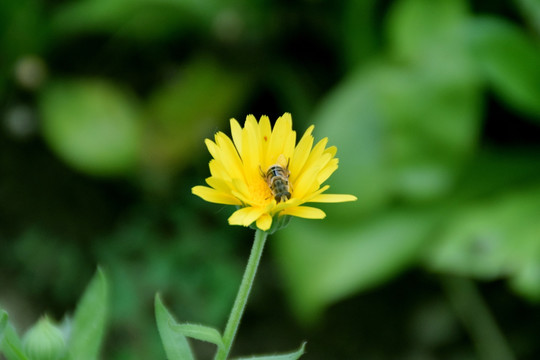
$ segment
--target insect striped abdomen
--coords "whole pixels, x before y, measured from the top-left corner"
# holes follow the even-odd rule
[[[277,164],[271,166],[268,170],[266,174],[266,179],[269,186],[272,192],[277,203],[290,199],[291,195],[289,188],[289,175],[288,168],[284,168]]]

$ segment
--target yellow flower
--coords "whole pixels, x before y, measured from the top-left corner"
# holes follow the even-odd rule
[[[249,226],[254,222],[259,229],[266,231],[272,226],[273,218],[289,215],[312,219],[322,219],[327,215],[318,208],[302,205],[309,202],[317,202],[321,203],[353,201],[357,198],[351,195],[335,194],[324,194],[329,185],[321,186],[338,167],[338,159],[334,157],[337,150],[334,146],[326,148],[328,139],[324,138],[313,147],[314,139],[312,133],[314,126],[310,126],[296,146],[296,132],[292,130],[292,117],[287,112],[276,121],[273,130],[268,116],[262,116],[258,123],[253,115],[248,115],[243,129],[235,119],[230,119],[232,140],[222,132],[215,133],[215,141],[205,140],[208,149],[213,158],[209,164],[211,176],[205,180],[209,186],[194,186],[192,192],[207,201],[214,203],[236,205],[240,208],[228,218],[229,224]],[[269,168],[277,163],[287,176],[290,198],[277,196],[278,202],[265,176]]]

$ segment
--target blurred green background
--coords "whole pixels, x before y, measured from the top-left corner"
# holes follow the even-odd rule
[[[191,194],[191,187],[203,183],[210,157],[202,141],[219,130],[229,134],[229,117],[242,121],[248,113],[276,117],[291,111],[297,133],[315,123],[315,137],[337,146],[340,168],[330,180],[331,192],[356,194],[358,202],[323,206],[328,216],[324,221],[293,220],[288,228],[271,237],[232,355],[293,350],[308,340],[306,359],[540,359],[540,62],[540,2],[536,0],[351,0],[347,1],[151,0],[2,0],[0,8],[0,303],[21,332],[45,312],[58,319],[72,310],[99,263],[107,272],[111,285],[110,319],[103,352],[103,359],[164,359],[153,316],[153,297],[158,290],[177,319],[224,328],[251,245],[252,230],[226,225],[232,208],[204,202]],[[201,360],[212,358],[213,347],[194,343]]]

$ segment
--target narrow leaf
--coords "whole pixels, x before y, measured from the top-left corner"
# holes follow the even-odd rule
[[[220,348],[222,348],[225,346],[223,342],[222,338],[220,334],[216,329],[202,325],[185,323],[183,324],[179,324],[172,322],[168,322],[171,329],[184,335],[185,336],[199,340],[209,342],[216,345]]]
[[[0,343],[1,345],[4,334],[5,328],[7,327],[8,321],[8,317],[7,313],[3,310],[0,310]]]
[[[73,331],[69,346],[70,359],[85,360],[95,360],[98,356],[103,336],[105,331],[108,293],[107,286],[107,281],[104,273],[99,268],[97,272],[93,277],[78,305],[75,314],[73,324]]]
[[[164,348],[168,360],[195,360],[185,336],[181,333],[173,330],[171,325],[176,325],[176,322],[173,317],[164,306],[158,293],[155,298],[155,313],[158,329]]]
[[[7,360],[29,360],[22,349],[22,344],[13,326],[8,323],[8,316],[6,312],[2,310],[0,313],[0,354],[3,354]]]
[[[306,343],[304,342],[298,350],[292,353],[283,354],[277,355],[255,356],[250,357],[246,357],[235,359],[238,360],[296,360],[300,358],[305,352],[305,347]]]

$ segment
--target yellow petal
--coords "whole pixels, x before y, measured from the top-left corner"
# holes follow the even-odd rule
[[[304,198],[304,201],[302,202],[310,202],[313,200],[310,200],[316,197],[331,187],[328,185],[326,185],[320,188],[316,191],[309,195],[308,197]]]
[[[353,196],[354,195],[342,194],[320,194],[309,200],[309,202],[328,203],[342,202],[355,201],[357,200],[357,197]]]
[[[248,226],[261,216],[264,210],[264,209],[253,207],[245,207],[236,211],[230,216],[228,220],[230,225],[239,225]]]
[[[324,151],[324,153],[329,153],[333,158],[336,155],[337,151],[337,147],[335,146],[331,146],[327,148]]]
[[[246,117],[246,121],[244,125],[244,128],[248,126],[248,125],[253,126],[258,126],[257,120],[253,114],[250,114]]]
[[[221,163],[214,159],[211,159],[209,163],[210,172],[213,177],[220,178],[224,179],[226,181],[230,181],[231,179],[229,175]]]
[[[309,156],[311,148],[313,144],[313,137],[311,134],[315,126],[311,125],[305,132],[295,149],[290,165],[289,169],[291,174],[291,182],[294,182],[302,169],[305,163]]]
[[[326,214],[320,209],[312,207],[306,206],[298,206],[296,207],[292,207],[284,209],[281,213],[281,215],[288,215],[295,216],[303,218],[312,219],[321,219],[325,218]]]
[[[213,177],[206,178],[205,180],[208,185],[213,188],[219,191],[226,193],[230,193],[231,185],[231,183],[226,181],[222,178],[220,178],[212,176]]]
[[[313,165],[313,163],[317,162],[323,154],[325,149],[325,147],[328,141],[328,138],[324,138],[318,142],[313,148],[302,170],[300,171],[305,171],[305,170]],[[331,155],[330,158],[332,157]]]
[[[283,153],[285,142],[292,131],[292,120],[289,113],[285,113],[282,117],[278,118],[274,126],[270,139],[268,146],[267,151],[266,157],[263,165],[267,168],[274,163],[279,155]]]
[[[249,189],[247,185],[244,181],[238,179],[234,179],[233,178],[232,183],[235,189],[239,191],[242,195],[242,197],[246,198],[247,199],[251,197],[251,195]],[[250,203],[249,201],[246,203]]]
[[[266,231],[271,228],[272,222],[272,217],[268,214],[264,213],[266,214],[263,214],[257,219],[256,224],[258,228],[264,231]]]
[[[302,173],[298,179],[292,184],[293,192],[292,196],[299,199],[303,199],[318,188],[316,181],[316,177],[319,170],[313,167]]]
[[[296,141],[296,133],[295,131],[291,131],[288,135],[284,143],[284,145],[282,153],[287,159],[291,159],[294,154],[294,152]]]
[[[318,175],[322,168],[330,159],[330,154],[323,154],[316,161],[312,162],[310,166],[304,168],[304,169],[300,176],[297,180],[293,185],[294,189],[294,196],[301,198],[308,196],[319,188],[320,184],[317,180]]]
[[[243,148],[242,159],[247,182],[253,181],[256,177],[260,176],[260,172],[259,168],[261,163],[260,155],[261,145],[259,139],[260,134],[257,126],[258,126],[254,119],[253,122],[247,121],[243,130],[242,136]]]
[[[261,145],[261,151],[260,156],[261,162],[264,162],[264,158],[265,160],[268,147],[268,145],[271,135],[272,130],[270,121],[268,116],[262,115],[259,121],[259,129]],[[262,163],[259,165],[264,166]]]
[[[317,182],[320,184],[324,183],[332,174],[338,167],[338,159],[336,158],[332,158],[319,173],[317,176]]]
[[[220,153],[220,158],[222,163],[224,167],[228,172],[231,178],[244,178],[243,166],[238,153],[233,143],[230,138],[223,133],[220,132],[216,134],[216,143],[219,147]]]
[[[241,203],[238,199],[231,195],[205,186],[196,186],[192,188],[192,193],[200,197],[204,200],[210,202],[222,204],[233,205],[241,205]]]
[[[232,195],[238,199],[244,204],[250,204],[251,206],[252,200],[250,196],[246,196],[240,192],[235,190],[231,190]]]
[[[209,139],[205,139],[205,143],[210,153],[214,159],[218,159],[219,161],[219,149],[217,145],[211,140]]]
[[[282,210],[286,208],[293,207],[295,207],[304,202],[299,199],[292,198],[284,202],[283,201],[278,204],[275,204],[275,202],[271,205],[270,206],[268,210],[269,213],[274,214],[278,213]]]
[[[237,120],[233,118],[230,121],[232,140],[233,139],[235,146],[238,151],[239,154],[243,153],[242,152],[242,129]]]
[[[268,144],[269,138],[270,140],[271,130],[271,124],[269,119],[268,116],[262,115],[259,121],[259,129],[261,137],[262,142],[266,144]]]

